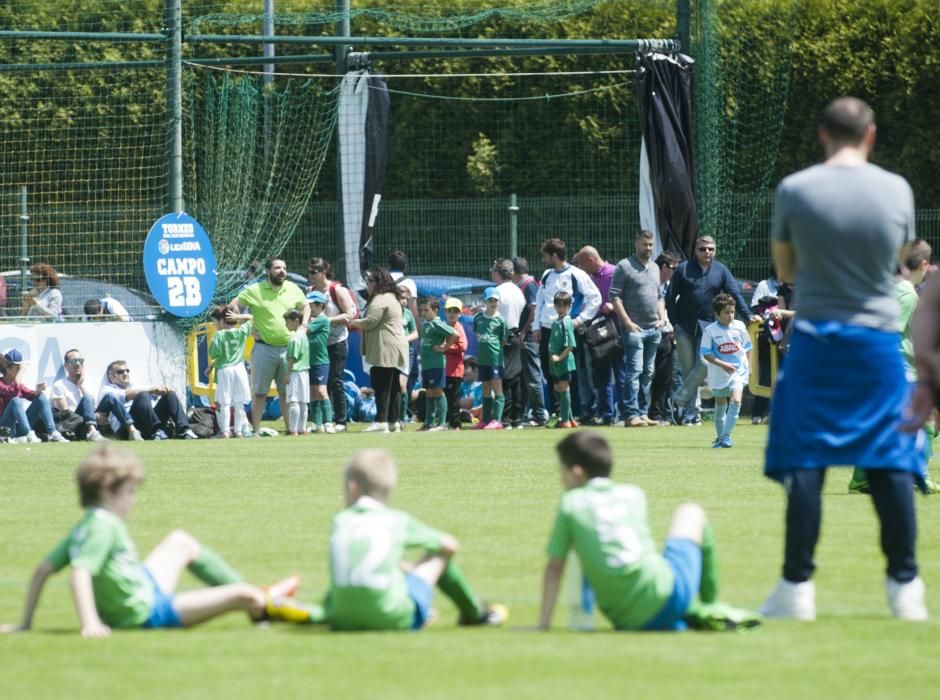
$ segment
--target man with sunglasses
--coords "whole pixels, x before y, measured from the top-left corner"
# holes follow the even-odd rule
[[[110,362],[107,369],[107,380],[102,387],[102,402],[108,395],[115,399],[115,408],[120,408],[108,414],[108,420],[115,435],[133,440],[147,439],[160,440],[169,439],[171,431],[170,422],[175,426],[175,436],[181,439],[198,439],[190,428],[187,416],[174,390],[166,385],[154,385],[146,387],[136,387],[131,383],[130,370],[124,360]]]
[[[57,423],[73,414],[80,416],[84,422],[73,431],[77,439],[97,442],[106,440],[97,429],[96,403],[94,394],[85,384],[85,360],[78,349],[70,349],[65,353],[64,360],[65,377],[59,379],[52,384],[51,400],[54,417]],[[111,395],[105,397],[97,407],[97,412],[107,415],[122,408]]]
[[[674,397],[679,419],[686,425],[701,425],[698,389],[706,375],[706,367],[698,352],[703,328],[714,321],[712,301],[718,293],[726,293],[732,296],[736,303],[738,318],[742,319],[759,320],[757,316],[752,316],[749,306],[741,294],[737,282],[727,267],[715,259],[716,243],[711,236],[701,235],[696,239],[694,257],[680,264],[673,274],[666,300],[667,311],[676,333],[677,352],[684,383]]]

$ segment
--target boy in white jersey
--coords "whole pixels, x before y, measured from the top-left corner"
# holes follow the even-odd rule
[[[344,489],[347,508],[334,517],[330,543],[331,583],[325,604],[326,616],[334,630],[418,630],[428,621],[434,585],[438,587],[460,610],[459,625],[502,625],[508,617],[508,609],[498,604],[485,605],[477,598],[452,558],[460,547],[453,536],[425,525],[407,513],[389,508],[387,502],[397,482],[397,465],[385,450],[371,449],[354,454],[344,470]],[[407,548],[424,549],[423,555],[415,564],[402,559]]]
[[[217,413],[220,430],[219,437],[230,438],[231,415],[234,411],[234,437],[240,437],[251,433],[244,406],[251,401],[248,374],[245,365],[245,347],[253,326],[250,320],[238,325],[238,321],[232,318],[232,309],[227,305],[217,305],[211,314],[216,329],[208,348],[209,362],[215,370],[215,400],[218,406]]]
[[[713,310],[717,320],[704,328],[699,353],[707,364],[707,383],[715,399],[714,421],[716,433],[712,448],[732,448],[730,435],[739,417],[744,386],[747,382],[750,370],[750,353],[752,345],[748,331],[743,322],[734,319],[735,311],[735,299],[728,294],[720,292],[713,300]]]
[[[681,630],[689,626],[712,630],[756,627],[760,622],[758,615],[717,603],[718,577],[713,531],[701,507],[692,503],[681,504],[674,513],[663,554],[657,551],[650,532],[646,496],[638,486],[614,483],[609,478],[614,460],[608,443],[599,433],[581,430],[566,437],[556,447],[560,461],[561,480],[565,487],[547,548],[549,560],[545,567],[539,629],[548,630],[569,550],[574,549],[600,609],[617,630]]]
[[[0,625],[0,632],[28,631],[45,582],[51,575],[70,564],[69,582],[84,639],[108,637],[112,628],[190,627],[232,610],[244,610],[252,620],[275,619],[306,623],[312,621],[311,611],[290,599],[299,584],[299,577],[290,577],[266,590],[243,582],[239,574],[220,556],[182,530],[173,530],[141,563],[124,523],[136,499],[136,490],[143,478],[143,469],[135,454],[105,443],[88,455],[78,468],[77,479],[81,504],[86,510],[81,520],[35,569],[28,592],[22,621],[17,625]],[[176,585],[185,568],[210,587],[175,594]]]

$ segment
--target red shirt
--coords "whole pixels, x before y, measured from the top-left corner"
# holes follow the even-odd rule
[[[10,382],[0,377],[0,414],[1,416],[12,399],[20,397],[24,398],[30,401],[34,401],[38,395],[35,391],[29,389],[23,385],[16,382]]]
[[[465,331],[462,323],[458,321],[455,325],[455,329],[459,339],[449,347],[446,352],[446,368],[445,373],[447,377],[463,378],[464,374],[464,355],[467,349],[467,340]]]

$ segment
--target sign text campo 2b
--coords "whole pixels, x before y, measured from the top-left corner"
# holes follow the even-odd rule
[[[165,310],[179,317],[192,317],[203,313],[212,300],[215,291],[217,276],[217,264],[212,245],[203,227],[192,217],[184,213],[172,213],[162,217],[153,224],[146,239],[143,258],[144,273],[151,293]]]

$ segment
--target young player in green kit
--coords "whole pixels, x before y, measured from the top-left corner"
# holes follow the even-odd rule
[[[387,503],[397,482],[397,465],[385,450],[371,449],[354,454],[345,468],[343,476],[346,508],[334,517],[330,543],[331,583],[325,603],[326,615],[333,630],[418,630],[427,623],[435,584],[460,610],[458,624],[465,626],[499,626],[508,619],[508,609],[501,605],[485,605],[475,595],[453,559],[460,545],[453,536],[425,525],[407,513],[389,508]],[[406,549],[424,549],[424,554],[415,564],[403,559]]]
[[[231,415],[234,411],[234,436],[252,435],[244,407],[251,399],[248,375],[245,366],[245,348],[252,329],[252,321],[246,321],[240,325],[232,318],[227,317],[237,312],[227,305],[220,305],[215,307],[211,315],[214,321],[215,330],[209,345],[208,352],[209,362],[215,373],[217,413],[221,438],[230,438]]]
[[[446,349],[458,339],[457,331],[442,320],[439,316],[440,303],[438,298],[430,297],[422,300],[419,309],[422,319],[420,358],[422,367],[421,378],[427,402],[426,424],[428,431],[446,431],[447,401],[444,392],[446,381]]]
[[[483,385],[482,419],[475,427],[479,429],[496,430],[503,428],[502,420],[505,403],[502,382],[504,371],[503,359],[504,355],[503,347],[508,337],[508,326],[505,320],[498,312],[500,293],[494,286],[484,291],[485,310],[476,314],[473,323],[473,329],[477,336],[479,347],[478,351],[479,377]]]
[[[569,315],[572,304],[572,296],[566,292],[557,292],[553,300],[557,316],[551,327],[549,350],[551,363],[550,368],[555,390],[558,396],[559,410],[559,421],[556,428],[572,428],[576,426],[573,419],[570,389],[572,374],[576,368],[575,353],[576,342],[573,323]]]
[[[306,431],[307,405],[310,399],[310,383],[309,379],[310,359],[310,349],[306,335],[301,327],[303,320],[303,313],[297,309],[291,309],[284,314],[284,319],[290,334],[287,349],[287,369],[289,377],[287,388],[288,420],[288,435],[303,435]]]
[[[124,522],[136,501],[136,490],[143,478],[143,468],[134,454],[107,443],[91,452],[78,467],[77,480],[81,504],[86,509],[81,520],[34,570],[20,624],[0,626],[0,632],[29,631],[43,587],[51,575],[70,565],[69,582],[83,638],[106,638],[113,628],[190,627],[235,609],[247,612],[252,620],[272,619],[302,622],[320,621],[323,611],[304,608],[290,598],[300,582],[296,575],[265,589],[242,582],[240,575],[220,556],[182,530],[172,531],[141,563]],[[185,568],[210,587],[174,594],[179,578]]]
[[[707,629],[749,628],[761,624],[758,615],[717,603],[718,575],[713,531],[701,507],[689,502],[676,508],[662,555],[656,550],[650,531],[645,493],[637,486],[613,483],[609,478],[614,460],[608,443],[598,432],[580,431],[568,436],[557,444],[562,482],[565,487],[547,548],[549,560],[545,567],[539,629],[549,628],[568,551],[573,548],[602,612],[617,630],[680,630],[690,626]]]
[[[336,433],[332,422],[333,408],[328,392],[328,381],[330,366],[329,360],[328,343],[331,323],[325,312],[327,301],[326,295],[319,291],[312,291],[306,298],[310,305],[310,317],[306,329],[309,351],[309,377],[312,408],[313,432]]]

